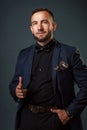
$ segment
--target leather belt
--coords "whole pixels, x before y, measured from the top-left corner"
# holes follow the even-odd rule
[[[50,109],[58,109],[58,107],[56,106],[40,106],[28,104],[28,108],[33,112],[35,113],[44,112],[51,112]]]

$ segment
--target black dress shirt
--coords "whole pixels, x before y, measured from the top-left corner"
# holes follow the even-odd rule
[[[34,58],[33,60],[31,82],[29,85],[28,101],[30,103],[36,105],[43,105],[49,106],[53,105],[52,106],[56,104],[56,100],[53,89],[52,80],[52,73],[51,75],[52,69],[51,63],[52,61],[52,55],[53,51],[54,43],[53,41],[49,42],[48,44],[43,47],[36,43],[36,48]]]

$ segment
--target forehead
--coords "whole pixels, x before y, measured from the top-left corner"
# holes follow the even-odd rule
[[[41,11],[34,13],[31,17],[31,21],[36,21],[46,19],[51,19],[52,21],[52,16],[46,11]]]

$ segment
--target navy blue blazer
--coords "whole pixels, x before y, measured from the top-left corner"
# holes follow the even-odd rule
[[[82,130],[82,127],[80,118],[80,114],[86,106],[87,104],[87,67],[83,62],[81,58],[78,50],[74,47],[69,46],[58,42],[55,39],[55,46],[53,51],[52,64],[52,79],[54,91],[57,97],[57,91],[59,91],[61,96],[62,108],[63,108],[69,111],[69,112],[73,117],[69,122],[70,126],[70,130]],[[17,101],[19,105],[18,104],[18,109],[17,113],[19,112],[22,106],[23,102],[22,100],[17,99],[16,95],[15,94],[15,87],[17,86],[18,82],[18,77],[21,76],[23,77],[23,84],[26,89],[31,80],[31,75],[32,63],[35,50],[35,44],[25,49],[20,52],[18,57],[16,67],[14,76],[10,84],[10,92],[15,101]],[[79,88],[77,95],[75,95],[74,86],[75,82]],[[17,130],[18,126],[18,124],[16,124],[16,130]],[[18,115],[16,121],[18,122]]]

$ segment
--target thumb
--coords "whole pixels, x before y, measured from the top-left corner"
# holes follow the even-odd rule
[[[58,109],[51,109],[51,112],[56,113],[58,112]]]
[[[23,79],[20,75],[19,77],[19,83],[18,84],[19,88],[22,88],[23,84]]]

